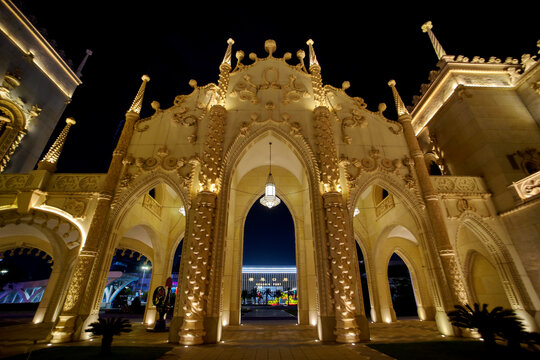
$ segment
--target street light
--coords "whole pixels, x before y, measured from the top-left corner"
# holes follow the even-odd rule
[[[3,275],[7,274],[8,272],[8,270],[6,269],[2,269],[1,271],[0,269],[0,273]]]
[[[151,269],[151,267],[146,265],[144,265],[140,267],[143,271],[143,275],[140,287],[140,289],[139,293],[142,298],[143,291],[142,293],[142,287],[145,279],[145,275],[146,271]]]

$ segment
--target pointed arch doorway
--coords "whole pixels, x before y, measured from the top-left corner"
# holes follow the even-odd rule
[[[241,294],[242,302],[242,323],[252,320],[258,321],[267,319],[278,320],[296,320],[297,305],[296,264],[294,230],[294,222],[291,214],[286,205],[282,202],[276,206],[269,208],[260,203],[262,196],[254,202],[249,211],[244,226],[243,258],[242,271],[242,290]]]
[[[295,259],[297,269],[298,323],[315,326],[319,323],[317,304],[317,280],[315,260],[313,201],[313,174],[309,174],[303,158],[295,146],[280,133],[272,131],[267,131],[253,138],[239,153],[226,171],[223,186],[227,203],[224,237],[225,249],[223,269],[223,291],[221,295],[221,326],[236,325],[241,324],[241,301],[244,227],[249,210],[264,192],[265,181],[268,175],[269,151],[268,144],[272,141],[272,172],[275,182],[277,195],[290,211],[294,223]]]

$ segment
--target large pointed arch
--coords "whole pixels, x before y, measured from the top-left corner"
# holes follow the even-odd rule
[[[92,275],[97,276],[96,286],[90,296],[86,300],[92,308],[91,315],[85,320],[86,324],[94,321],[97,316],[101,302],[101,297],[104,291],[107,280],[107,276],[115,251],[121,242],[124,234],[121,230],[121,226],[126,220],[135,204],[151,189],[162,184],[169,186],[179,198],[183,206],[188,207],[186,190],[180,186],[177,178],[174,174],[157,171],[140,175],[125,188],[120,188],[112,202],[111,209],[104,228],[103,237],[107,239],[98,251],[102,255],[97,257],[96,273]],[[150,291],[159,284],[164,284],[168,272],[164,265],[169,264],[169,253],[167,247],[158,251],[157,243],[161,241],[158,237],[158,232],[154,229],[154,238],[152,242],[152,251],[147,247],[138,245],[136,250],[151,260],[153,269]],[[143,321],[147,324],[153,324],[155,317],[155,307],[148,301]],[[152,227],[151,225],[141,220],[140,224]]]
[[[434,247],[431,225],[425,211],[425,206],[417,190],[407,188],[404,182],[399,176],[382,171],[378,171],[373,173],[361,175],[355,182],[356,186],[350,194],[350,208],[354,209],[360,202],[362,194],[372,186],[378,186],[388,191],[393,196],[396,207],[403,207],[402,213],[407,214],[407,219],[405,223],[389,223],[387,227],[380,229],[376,237],[371,240],[373,247],[371,251],[370,258],[376,280],[376,287],[378,291],[378,308],[376,312],[381,314],[381,320],[386,321],[395,319],[388,304],[384,305],[385,294],[386,274],[386,263],[377,260],[377,253],[380,248],[380,244],[391,234],[397,235],[413,247],[417,248],[417,254],[419,264],[415,264],[415,279],[412,284],[423,284],[415,287],[415,291],[422,295],[421,300],[417,301],[418,309],[421,318],[429,319],[433,317],[433,309],[442,309],[440,285],[435,281],[437,268],[442,268],[442,263]],[[442,332],[447,327],[445,323],[439,325]],[[427,270],[425,274],[418,269],[423,267]],[[352,220],[353,226],[357,221]],[[394,251],[388,254],[389,258]],[[408,265],[413,264],[410,260]],[[383,309],[386,305],[387,309]]]
[[[20,214],[14,209],[8,209],[0,212],[0,250],[6,250],[10,248],[37,248],[49,254],[54,262],[54,266],[39,306],[33,318],[33,323],[52,322],[57,320],[65,295],[68,280],[72,273],[81,245],[84,240],[85,235],[79,223],[72,220],[71,216],[66,216],[60,211],[44,210],[35,208],[26,213]]]
[[[215,318],[219,317],[222,299],[216,295],[221,293],[222,279],[225,274],[225,256],[223,252],[228,229],[227,222],[230,215],[229,200],[233,195],[231,191],[231,186],[239,164],[243,159],[250,147],[270,136],[277,141],[281,142],[299,162],[303,169],[307,191],[305,206],[321,207],[321,199],[319,191],[319,172],[312,149],[301,135],[294,136],[283,129],[283,125],[270,121],[263,124],[256,124],[245,135],[239,134],[226,152],[221,170],[221,192],[218,202],[218,222],[217,231],[215,245],[212,253],[221,255],[213,257],[211,267],[216,270],[214,277],[210,279],[210,286],[208,307],[209,311]],[[309,252],[315,257],[310,263],[313,270],[306,270],[306,275],[311,271],[314,275],[307,275],[314,282],[309,288],[317,289],[321,293],[329,289],[323,275],[318,273],[321,263],[325,258],[322,244],[317,243],[322,238],[322,213],[311,211],[308,219],[304,218],[305,221],[309,221],[309,234],[305,233],[311,243]],[[315,295],[314,304],[319,302],[319,311],[310,308],[308,317],[311,324],[316,324],[321,313],[325,314],[330,312],[332,308],[325,296],[319,296]],[[295,230],[298,243],[298,229],[297,222],[299,211],[293,210],[294,206],[287,205],[295,222]],[[302,274],[305,261],[298,261],[300,252],[297,245],[297,272]],[[228,323],[220,321],[219,325]],[[244,216],[248,213],[244,208]],[[278,197],[280,192],[278,184]],[[254,201],[254,195],[250,201]]]
[[[453,242],[453,246],[457,249],[459,240],[464,228],[467,228],[481,243],[484,247],[484,251],[480,250],[485,256],[487,255],[496,269],[510,305],[523,320],[526,327],[531,331],[536,329],[535,321],[529,313],[534,307],[529,296],[524,287],[529,284],[528,278],[520,273],[516,267],[517,257],[512,255],[496,231],[478,215],[471,211],[466,211],[459,217],[459,224]],[[465,267],[470,259],[465,258],[463,261],[462,269],[467,270]],[[468,254],[460,254],[458,258],[462,258]]]

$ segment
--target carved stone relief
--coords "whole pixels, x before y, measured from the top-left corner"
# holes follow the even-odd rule
[[[436,192],[447,195],[455,195],[459,194],[466,195],[472,195],[470,194],[489,196],[489,194],[481,178],[476,177],[456,176],[431,176],[430,178]]]
[[[274,89],[275,90],[282,90],[281,103],[286,105],[292,102],[297,102],[304,98],[309,98],[310,95],[305,85],[297,79],[295,75],[289,75],[287,83],[279,83],[279,73],[276,67],[268,67],[263,70],[262,77],[259,84],[255,84],[252,80],[252,76],[248,74],[244,75],[242,80],[238,81],[234,86],[230,96],[239,98],[242,101],[248,101],[255,105],[260,103],[259,92],[262,90]]]
[[[350,159],[344,156],[341,157],[340,164],[346,171],[346,175],[350,188],[352,192],[356,187],[358,178],[365,173],[373,173],[379,171],[389,174],[393,174],[401,178],[407,187],[407,188],[411,189],[415,188],[416,183],[413,174],[413,163],[411,159],[406,156],[402,159],[395,158],[397,159],[380,158],[380,150],[375,147],[372,147],[369,152],[369,157],[365,157],[361,159],[352,158]],[[403,170],[407,167],[407,171]]]
[[[66,197],[52,196],[48,195],[46,201],[46,205],[52,206],[63,210],[69,213],[75,218],[79,218],[83,219],[86,215],[89,199],[82,197]]]
[[[16,174],[11,175],[5,174],[7,175],[0,175],[0,190],[5,191],[14,191],[22,189],[25,185],[28,179],[28,175],[24,175]]]
[[[103,182],[106,175],[104,173],[99,175],[53,175],[48,190],[53,191],[78,192],[96,192],[100,191]]]

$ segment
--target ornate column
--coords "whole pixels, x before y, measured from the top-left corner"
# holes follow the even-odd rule
[[[190,214],[191,222],[188,226],[186,247],[188,251],[184,250],[187,261],[185,269],[186,276],[183,280],[183,302],[182,306],[184,313],[183,323],[178,334],[180,343],[184,345],[195,345],[207,342],[217,342],[219,338],[217,327],[221,326],[217,320],[209,324],[210,320],[207,316],[209,297],[209,283],[210,267],[214,242],[216,219],[215,213],[217,198],[220,189],[219,176],[226,110],[222,105],[214,105],[209,113],[208,133],[205,144],[203,155],[201,159],[200,187]]]
[[[179,333],[180,339],[180,343],[186,345],[192,345],[203,344],[206,333],[204,325],[205,310],[209,270],[210,250],[212,246],[212,238],[214,234],[216,194],[208,191],[202,191],[197,196],[196,203],[193,210],[193,217],[192,230],[189,234],[187,275],[185,278],[187,285],[185,288],[185,299],[183,304],[184,316],[184,321]]]
[[[438,268],[438,260],[435,264],[435,271],[439,279],[439,290],[441,293],[442,304],[439,305],[437,320],[443,320],[447,322],[445,311],[451,310],[455,304],[464,304],[468,302],[467,296],[462,278],[456,262],[456,254],[451,245],[439,199],[430,179],[429,173],[427,169],[423,154],[419,145],[412,126],[412,118],[402,101],[395,87],[395,81],[391,80],[388,84],[392,89],[398,114],[398,120],[402,125],[405,138],[414,162],[420,190],[426,203],[426,207],[432,227],[435,240],[435,248],[442,263],[443,271]],[[453,330],[449,328],[442,331],[447,330],[449,335]],[[450,325],[446,324],[442,327],[447,327]]]
[[[328,257],[327,271],[330,275],[332,294],[321,294],[321,296],[332,295],[335,313],[335,326],[334,333],[337,342],[348,343],[369,339],[369,331],[366,318],[361,309],[356,309],[354,303],[354,297],[362,294],[355,294],[354,277],[355,268],[357,261],[354,240],[343,199],[339,182],[339,172],[337,156],[328,108],[320,106],[314,110],[315,118],[315,133],[319,156],[321,175],[322,198],[323,202],[327,237],[326,242]],[[363,324],[358,324],[359,320]]]
[[[101,294],[97,294],[101,278],[106,267],[110,265],[105,260],[109,246],[108,236],[104,236],[104,230],[115,190],[119,180],[122,167],[122,162],[132,137],[134,124],[139,118],[145,87],[150,78],[146,75],[142,77],[143,82],[132,104],[125,117],[125,123],[110,164],[104,184],[104,187],[98,198],[95,214],[92,220],[84,246],[80,253],[72,278],[67,291],[67,295],[57,324],[52,333],[53,337],[52,342],[57,343],[71,341],[79,337],[90,315],[98,315],[93,312],[97,302],[101,302]]]

